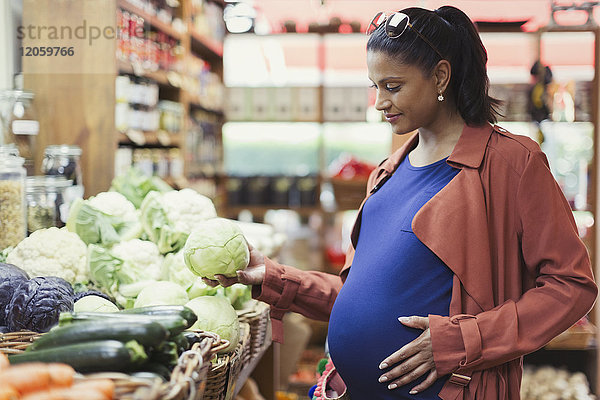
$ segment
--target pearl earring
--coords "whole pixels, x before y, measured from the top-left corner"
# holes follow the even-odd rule
[[[439,93],[438,97],[437,98],[438,101],[440,102],[444,101],[444,97],[442,93]]]

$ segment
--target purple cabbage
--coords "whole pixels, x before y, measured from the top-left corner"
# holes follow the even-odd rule
[[[5,308],[10,302],[14,292],[19,285],[29,279],[28,274],[20,268],[12,264],[0,263],[0,326],[5,325]]]
[[[6,308],[6,323],[10,331],[28,330],[38,332],[46,332],[52,327],[58,323],[59,316],[61,312],[72,311],[74,303],[73,300],[74,293],[72,287],[68,282],[61,278],[51,276],[47,277],[36,277],[21,283],[15,290],[10,302]]]

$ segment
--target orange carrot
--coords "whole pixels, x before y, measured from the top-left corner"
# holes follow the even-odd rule
[[[92,385],[82,384],[84,383],[79,384],[79,383],[67,388],[55,388],[29,393],[21,397],[21,400],[111,400],[113,396],[108,396]]]
[[[1,386],[0,384],[0,400],[17,400],[20,398],[18,393],[15,388],[9,385],[2,384]]]
[[[69,386],[73,383],[74,370],[68,365],[56,363],[50,364],[38,362],[32,362],[11,366],[10,368],[0,371],[0,385],[5,384],[9,384],[22,394],[45,389],[51,386]]]
[[[47,363],[48,372],[50,376],[51,386],[71,386],[74,380],[75,370],[69,365],[61,363]]]
[[[115,389],[115,384],[113,380],[107,379],[103,379],[99,378],[95,379],[87,379],[75,383],[72,387],[74,389],[83,388],[90,389],[94,389],[99,392],[105,395],[108,399],[112,399],[114,395]]]
[[[8,358],[4,353],[0,353],[0,371],[5,369],[9,367],[10,365]]]

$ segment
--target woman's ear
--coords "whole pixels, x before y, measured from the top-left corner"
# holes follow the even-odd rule
[[[446,60],[440,60],[436,66],[434,70],[434,77],[436,80],[436,87],[439,93],[444,93],[446,90],[449,84],[451,76],[451,67],[450,63]]]

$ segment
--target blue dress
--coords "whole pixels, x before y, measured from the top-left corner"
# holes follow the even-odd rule
[[[423,331],[403,326],[396,318],[404,316],[448,315],[451,296],[453,275],[452,271],[413,234],[411,224],[414,216],[419,209],[451,180],[460,171],[447,164],[445,159],[423,167],[413,167],[406,156],[389,180],[367,200],[363,208],[359,239],[352,265],[347,278],[334,303],[329,322],[328,343],[330,355],[347,387],[351,400],[424,399],[435,399],[448,377],[440,377],[433,386],[416,395],[408,395],[409,391],[426,377],[393,390],[386,389],[389,382],[379,383],[378,379],[384,371],[377,368],[383,359],[418,337]]]

